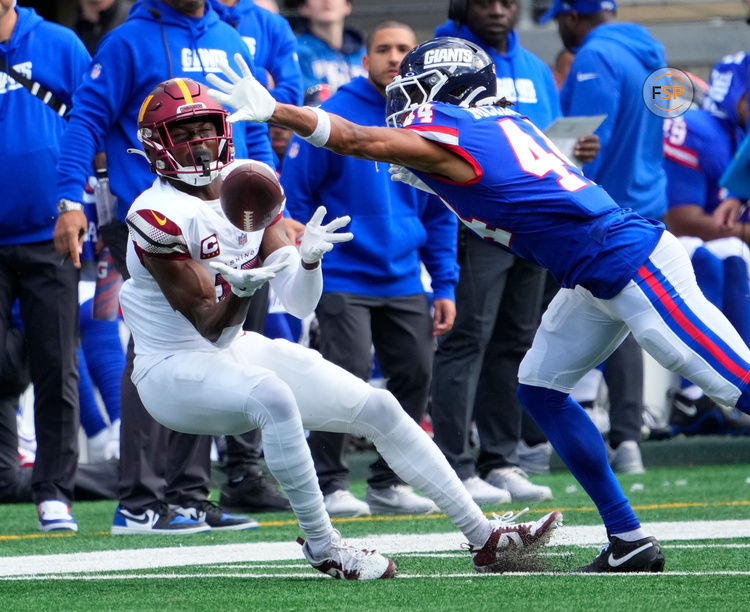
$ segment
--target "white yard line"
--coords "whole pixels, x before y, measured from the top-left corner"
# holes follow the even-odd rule
[[[172,573],[144,574],[80,574],[70,573],[45,576],[43,580],[71,581],[146,580],[176,580],[218,578],[223,579],[232,578],[244,580],[251,579],[286,578],[298,578],[320,580],[326,578],[309,567],[307,572],[298,572],[252,573],[230,572]],[[560,576],[569,574],[560,572],[508,572],[500,574],[480,574],[476,572],[405,574],[398,574],[395,579],[445,579],[449,578],[488,579],[500,579],[521,576]],[[668,571],[661,573],[628,573],[627,577],[647,577],[655,578],[665,576],[750,576],[750,571]],[[587,574],[569,573],[577,578],[605,577],[614,578],[622,577],[624,574],[610,573],[591,573]],[[0,576],[0,581],[37,581],[43,579],[38,576]]]
[[[33,556],[0,557],[0,577],[23,576],[30,577],[55,574],[71,574],[152,569],[219,564],[297,560],[303,559],[300,546],[293,542],[261,542],[256,543],[158,548],[148,548]],[[725,521],[657,522],[644,524],[645,530],[665,542],[711,539],[750,538],[750,520],[729,520]],[[386,554],[456,551],[465,540],[459,532],[427,534],[390,534],[348,539],[354,545],[375,549]],[[603,526],[571,526],[558,529],[548,546],[594,546],[606,539]]]

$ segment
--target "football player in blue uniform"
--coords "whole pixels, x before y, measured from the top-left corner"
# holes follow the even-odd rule
[[[532,123],[496,100],[494,65],[485,52],[469,41],[441,37],[419,45],[404,58],[398,75],[387,88],[389,121],[399,129],[360,126],[316,108],[300,108],[277,103],[242,65],[243,78],[226,65],[222,68],[230,82],[209,75],[212,97],[236,109],[229,119],[285,125],[312,143],[343,154],[406,166],[394,176],[433,191],[473,232],[547,268],[563,287],[548,307],[534,341],[520,367],[518,397],[597,506],[610,539],[593,562],[578,569],[585,572],[663,571],[664,557],[659,542],[644,531],[607,462],[605,444],[586,412],[568,395],[578,380],[590,369],[605,359],[629,333],[661,364],[699,384],[715,401],[750,412],[750,351],[728,321],[699,291],[686,251],[660,222],[648,220],[614,202],[603,189],[585,177]]]
[[[699,285],[703,293],[724,313],[746,342],[750,339],[750,296],[748,292],[748,269],[750,259],[748,214],[744,213],[732,222],[744,209],[745,199],[729,192],[720,186],[720,179],[746,134],[750,83],[750,54],[740,52],[723,58],[714,66],[702,108],[690,109],[684,115],[664,120],[664,164],[667,175],[669,207],[665,220],[666,225],[681,241],[690,255]],[[750,418],[735,411],[722,410],[706,397],[700,388],[684,380],[672,400],[670,423],[673,433],[740,433],[750,429]]]

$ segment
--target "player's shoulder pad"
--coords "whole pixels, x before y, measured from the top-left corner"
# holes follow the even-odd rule
[[[127,215],[126,220],[131,238],[134,242],[138,251],[153,256],[175,259],[185,259],[190,258],[189,248],[180,226],[165,214],[147,206],[145,201],[140,207],[137,200]]]

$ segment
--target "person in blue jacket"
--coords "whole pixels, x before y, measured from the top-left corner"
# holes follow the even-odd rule
[[[560,93],[563,114],[567,116],[605,114],[606,118],[596,131],[601,143],[600,155],[583,167],[584,174],[602,186],[621,207],[633,209],[646,218],[663,219],[667,209],[666,184],[662,148],[662,118],[650,112],[642,100],[642,85],[650,73],[667,65],[663,45],[652,37],[646,28],[636,24],[614,22],[617,4],[611,0],[556,0],[551,8],[540,20],[541,24],[554,17],[564,46],[576,54]],[[643,403],[643,354],[631,335],[610,358],[617,361],[616,366],[608,368],[607,382],[610,393],[610,417],[612,425],[608,440],[612,451],[611,460],[620,472],[643,472],[643,467],[638,442],[641,434]]]
[[[314,147],[296,136],[290,144],[281,177],[291,216],[305,223],[323,203],[333,216],[344,210],[352,218],[350,228],[357,238],[328,254],[323,264],[323,294],[316,311],[320,328],[320,350],[325,358],[368,381],[372,368],[372,344],[390,390],[410,416],[420,423],[427,407],[434,337],[450,329],[455,315],[454,288],[457,278],[455,217],[433,196],[391,182],[387,164],[348,158]],[[380,457],[371,467],[365,503],[353,497],[348,487],[343,434],[311,432],[309,440],[327,510],[333,516],[353,516],[374,513],[427,513],[437,510],[432,501],[417,495],[399,479]],[[403,23],[388,20],[374,27],[368,42],[368,52],[363,63],[369,77],[356,77],[320,106],[363,124],[385,126],[385,88],[397,73],[402,58],[417,44],[413,30]],[[421,278],[420,259],[431,276],[434,313],[431,317]]]
[[[5,341],[9,331],[11,306],[16,297],[20,297],[21,313],[29,347],[31,376],[35,389],[35,423],[38,446],[32,477],[33,502],[38,505],[39,527],[42,531],[61,529],[77,531],[77,524],[70,512],[78,453],[77,437],[79,424],[76,355],[78,328],[77,269],[70,260],[61,260],[52,241],[56,215],[55,166],[60,154],[66,122],[59,114],[9,74],[11,68],[50,90],[56,98],[69,107],[75,90],[91,59],[83,44],[71,30],[44,20],[32,9],[15,6],[14,0],[0,0],[0,146],[5,158],[0,171],[3,186],[0,222],[0,354],[5,354]]]
[[[209,0],[210,4],[223,20],[236,28],[247,44],[252,58],[255,65],[268,71],[272,78],[274,85],[268,89],[276,99],[284,103],[300,104],[302,100],[302,79],[297,51],[297,40],[287,20],[281,16],[273,13],[257,5],[251,0]]]
[[[79,204],[95,152],[106,151],[110,187],[118,202],[117,220],[98,229],[124,278],[128,277],[124,259],[128,240],[124,218],[133,200],[154,182],[148,163],[129,151],[141,151],[137,136],[138,113],[144,99],[159,82],[174,76],[186,76],[205,83],[206,74],[219,71],[218,62],[238,53],[252,66],[249,49],[237,31],[222,20],[206,0],[142,0],[134,5],[127,20],[102,39],[86,76],[74,95],[74,106],[57,169],[60,214],[54,233],[57,248],[78,266],[81,241],[87,225]],[[142,405],[130,377],[133,364],[133,347],[130,341],[122,383],[120,503],[113,518],[119,533],[190,533],[212,529],[238,529],[258,526],[255,520],[230,515],[208,502],[211,439],[169,432],[150,417]],[[240,130],[234,142],[236,155],[273,163],[267,128]],[[265,72],[256,69],[258,78],[266,83]]]
[[[524,425],[523,410],[516,396],[518,364],[530,346],[541,315],[546,273],[535,264],[498,249],[465,229],[461,229],[461,246],[459,250],[460,278],[456,291],[457,317],[453,330],[439,338],[434,363],[431,409],[435,440],[477,503],[484,504],[552,498],[551,489],[532,483],[519,465],[518,446],[524,428],[535,427],[531,424]],[[469,0],[450,3],[449,20],[436,29],[435,36],[455,36],[472,42],[482,48],[495,62],[498,95],[513,103],[513,108],[543,129],[561,115],[559,96],[550,68],[519,43],[515,27],[518,16],[518,3],[514,0],[488,2]],[[480,452],[477,462],[470,444],[471,422],[475,419],[479,435]]]
[[[636,24],[613,22],[617,5],[611,0],[556,0],[553,6],[540,20],[541,24],[555,16],[563,44],[576,55],[560,93],[562,110],[565,116],[605,114],[606,118],[596,131],[602,149],[595,159],[583,165],[584,174],[604,187],[613,199],[623,208],[632,208],[644,217],[662,219],[667,210],[666,177],[662,162],[662,118],[650,112],[642,100],[642,85],[650,73],[667,65],[663,45],[652,37],[646,28]]]
[[[350,0],[302,0],[298,10],[304,21],[297,31],[299,60],[303,78],[303,92],[320,83],[327,83],[333,93],[341,86],[358,76],[367,76],[362,66],[362,59],[366,51],[362,35],[354,29],[344,27],[345,19],[352,11]]]

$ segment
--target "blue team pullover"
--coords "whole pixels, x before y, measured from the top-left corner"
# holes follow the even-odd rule
[[[358,76],[366,76],[366,72],[362,66],[362,58],[366,52],[362,38],[356,31],[345,28],[344,32],[342,48],[338,50],[332,48],[327,43],[305,30],[298,34],[298,52],[303,81],[303,91],[307,91],[311,87],[320,83],[327,83],[333,93],[340,87]]]
[[[272,76],[275,84],[271,92],[279,102],[302,105],[302,79],[297,52],[297,42],[291,27],[285,18],[256,5],[252,0],[241,0],[234,6],[227,6],[216,0],[208,0],[222,19],[237,29],[249,47],[255,66],[265,68]]]
[[[287,207],[293,218],[306,222],[320,204],[328,209],[327,219],[348,214],[353,219],[347,229],[354,233],[354,240],[337,245],[323,260],[324,291],[383,297],[398,297],[423,293],[420,275],[420,257],[430,274],[435,298],[454,298],[454,287],[458,277],[458,267],[456,263],[457,223],[455,216],[435,197],[400,183],[391,182],[387,164],[345,157],[313,146],[295,136],[284,162],[281,178],[287,197]],[[385,126],[385,100],[366,78],[358,77],[343,87],[321,107],[359,124]]]
[[[435,35],[459,37],[471,41],[483,48],[490,56],[495,63],[498,81],[498,95],[514,103],[513,110],[527,117],[541,129],[545,129],[557,118],[561,116],[560,100],[551,70],[544,62],[519,44],[517,33],[513,30],[508,34],[506,54],[502,54],[484,43],[464,24],[457,28],[454,21],[450,20],[436,28]]]
[[[220,57],[228,58],[230,65],[234,65],[233,54],[240,53],[252,65],[248,47],[234,28],[221,20],[208,3],[203,17],[193,18],[178,12],[159,0],[143,0],[134,5],[127,20],[102,39],[91,65],[74,97],[74,107],[68,129],[64,135],[58,167],[58,197],[80,201],[82,189],[91,170],[94,153],[101,150],[106,152],[112,192],[118,197],[119,219],[124,219],[130,205],[139,194],[153,183],[154,177],[144,159],[127,153],[128,148],[141,149],[137,136],[137,117],[142,102],[155,86],[168,78],[182,76],[206,83],[205,76],[208,72],[220,73],[217,62]],[[234,127],[234,142],[237,158],[251,157],[273,164],[273,158],[265,124],[247,124]],[[265,80],[261,70],[257,76]]]
[[[598,26],[587,35],[577,53],[569,74],[561,90],[562,109],[565,116],[606,114],[607,118],[596,131],[601,141],[601,151],[595,160],[583,168],[585,174],[604,187],[621,207],[634,209],[644,217],[662,218],[667,209],[666,178],[662,163],[662,118],[649,112],[642,98],[642,86],[648,75],[655,70],[666,66],[663,45],[652,37],[646,29],[639,25],[627,23],[610,23]]]
[[[55,170],[60,148],[60,142],[66,122],[49,107],[8,76],[7,72],[0,72],[0,150],[5,155],[0,170],[2,186],[2,204],[0,208],[0,245],[46,241],[51,239],[56,219],[56,195]],[[75,89],[90,61],[90,57],[83,44],[71,30],[44,20],[31,8],[16,7],[17,22],[8,41],[0,45],[0,55],[7,64],[26,76],[43,84],[69,106]],[[80,187],[76,199],[80,200],[84,186]]]

